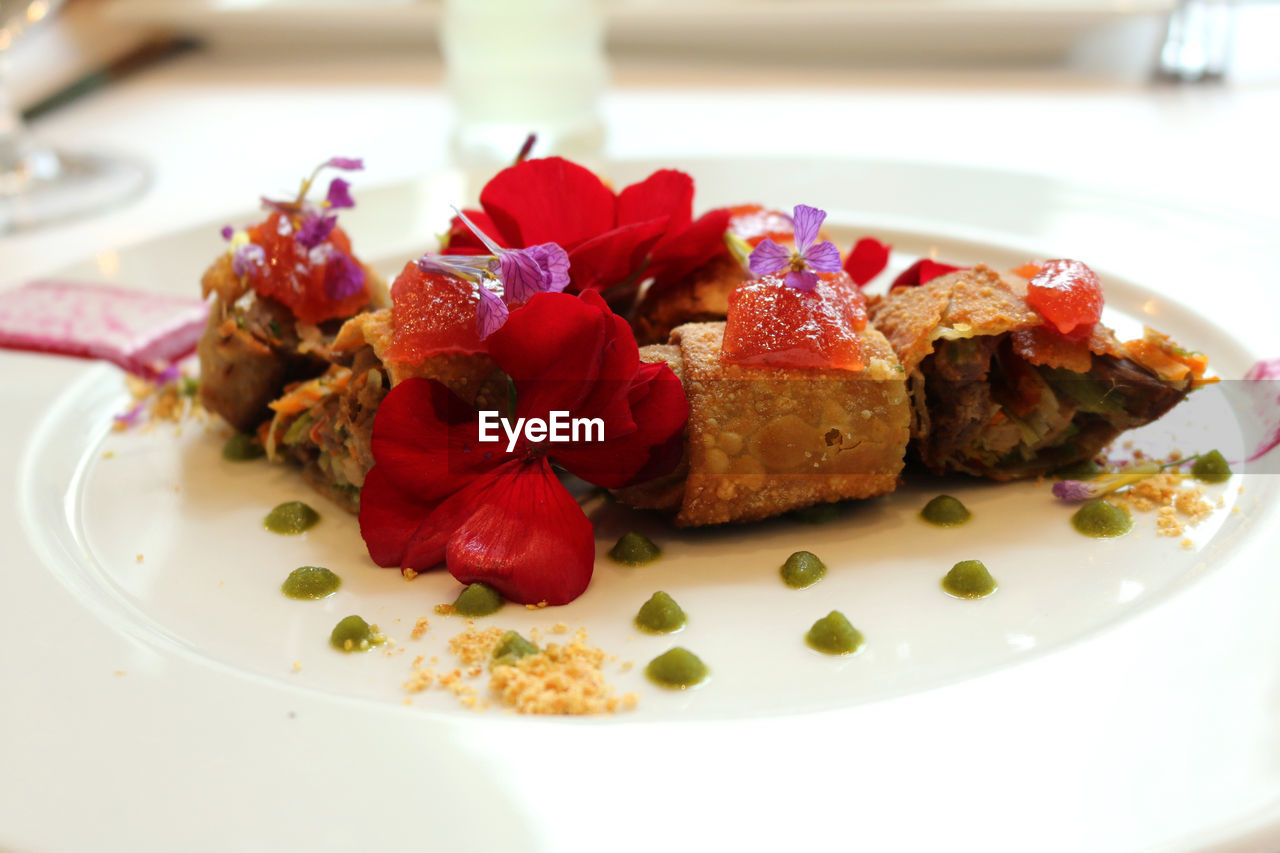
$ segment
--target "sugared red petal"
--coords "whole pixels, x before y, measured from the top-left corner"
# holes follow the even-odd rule
[[[593,527],[573,497],[555,476],[545,456],[509,463],[481,479],[455,498],[459,504],[472,510],[447,543],[446,560],[450,573],[463,584],[482,582],[494,587],[507,598],[518,603],[560,605],[576,599],[588,587],[593,571],[595,548]]]
[[[887,265],[892,247],[873,238],[863,237],[856,242],[844,264],[843,268],[857,285],[864,286],[881,273]]]
[[[259,295],[271,298],[286,305],[301,322],[316,324],[328,319],[350,317],[369,302],[369,292],[361,269],[357,274],[358,264],[352,256],[350,242],[341,228],[334,227],[316,247],[310,249],[297,241],[289,217],[275,211],[265,221],[248,229],[249,241],[264,248],[265,263],[248,268],[249,283]],[[339,253],[345,255],[350,263],[338,261],[336,266],[329,265]],[[334,297],[330,292],[331,287],[334,293],[346,294]]]
[[[559,157],[525,160],[501,171],[488,182],[480,196],[481,204],[495,225],[497,234],[514,241],[511,245],[519,248],[553,241],[571,252],[580,243],[615,227],[616,221],[614,195],[595,174],[581,166]],[[492,237],[494,232],[485,230]]]
[[[772,365],[786,367],[835,368],[857,370],[864,365],[859,333],[866,325],[866,299],[845,273],[823,274],[814,290],[805,292],[786,285],[781,276],[773,275],[740,287],[730,294],[728,316],[722,347],[723,358],[728,362],[746,365]]]
[[[393,330],[392,342],[386,353],[388,360],[416,363],[429,356],[445,352],[472,353],[486,352],[486,347],[476,329],[477,306],[480,298],[477,285],[454,277],[424,272],[413,262],[409,262],[391,286]]]
[[[720,208],[709,212],[700,217],[681,233],[670,239],[664,239],[652,249],[646,274],[654,276],[656,287],[658,281],[672,281],[679,280],[726,251],[724,238],[731,216],[730,209]]]
[[[1100,320],[1103,306],[1103,293],[1097,276],[1089,267],[1078,261],[1066,259],[1047,260],[1028,284],[1026,298],[1027,304],[1039,313],[1062,334],[1071,335],[1080,327],[1091,327]]]

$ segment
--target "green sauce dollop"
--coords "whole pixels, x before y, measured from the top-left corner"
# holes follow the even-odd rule
[[[690,687],[702,682],[707,678],[709,671],[705,664],[695,655],[682,647],[675,647],[650,661],[645,671],[647,677],[656,684],[663,687],[682,689]]]
[[[264,519],[264,525],[268,531],[284,535],[294,535],[299,534],[314,526],[320,519],[319,513],[308,505],[300,501],[294,501],[278,504]]]
[[[252,436],[242,433],[236,433],[229,437],[224,444],[221,453],[222,457],[226,460],[235,462],[248,461],[259,458],[265,455],[265,450]]]
[[[507,631],[500,639],[491,656],[493,666],[511,665],[527,655],[539,653],[539,648],[515,631]]]
[[[364,619],[357,615],[351,615],[338,622],[331,633],[330,644],[340,651],[346,652],[367,651],[375,646],[386,642],[386,638],[378,631],[376,626],[369,625]]]
[[[335,593],[341,585],[341,578],[327,568],[315,566],[303,566],[292,571],[283,583],[281,589],[284,595],[293,599],[306,600],[323,599]]]
[[[805,588],[816,583],[825,576],[827,568],[821,559],[809,551],[799,551],[790,555],[780,569],[781,576],[785,584],[793,588]]]
[[[670,633],[680,630],[686,624],[687,616],[680,606],[665,591],[657,591],[641,606],[634,620],[635,625],[642,631],[659,634]]]
[[[1106,470],[1093,459],[1090,458],[1064,466],[1054,471],[1053,475],[1056,480],[1078,480],[1083,481],[1092,479]]]
[[[1202,455],[1193,463],[1191,471],[1193,478],[1208,483],[1219,483],[1224,482],[1232,476],[1232,472],[1227,462],[1220,452],[1216,449]]]
[[[977,560],[966,560],[956,563],[941,581],[942,588],[949,594],[957,598],[973,599],[985,597],[995,592],[999,586],[984,564]]]
[[[930,500],[920,512],[920,517],[925,521],[936,526],[945,527],[953,527],[963,524],[971,518],[971,514],[961,501],[952,496],[943,494],[937,496]]]
[[[798,509],[791,512],[790,517],[803,523],[812,524],[825,524],[838,518],[840,514],[840,506],[836,503],[824,503]]]
[[[647,537],[639,532],[632,531],[622,535],[608,553],[611,559],[620,564],[633,567],[650,563],[658,559],[661,554],[660,548]]]
[[[816,621],[806,634],[806,641],[809,646],[825,654],[838,655],[852,654],[864,643],[864,637],[848,620],[841,612],[833,610],[826,616]]]
[[[505,602],[501,594],[491,586],[481,583],[472,583],[462,590],[455,601],[454,606],[455,613],[467,617],[479,617],[489,615],[496,612],[502,608]]]
[[[1087,503],[1074,513],[1071,520],[1073,527],[1082,534],[1096,538],[1112,538],[1121,536],[1130,531],[1133,523],[1128,510],[1102,499],[1095,499]]]

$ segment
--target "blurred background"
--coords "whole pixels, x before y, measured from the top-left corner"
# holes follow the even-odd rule
[[[239,211],[333,153],[366,157],[365,183],[404,181],[450,165],[493,166],[509,161],[528,129],[540,131],[538,154],[563,153],[595,163],[617,157],[752,156],[891,157],[1050,172],[1140,187],[1165,186],[1212,199],[1226,182],[1276,181],[1257,174],[1271,118],[1280,108],[1280,4],[1255,0],[521,0],[0,0],[0,77],[38,144],[134,162],[146,169],[146,180],[120,196],[111,215],[56,220],[57,238],[1,212],[0,287],[48,266],[54,244],[86,252]],[[1239,194],[1232,204],[1259,201],[1256,194]]]

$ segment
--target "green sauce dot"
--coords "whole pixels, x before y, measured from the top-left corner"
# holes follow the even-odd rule
[[[643,534],[635,531],[631,531],[623,535],[608,552],[611,559],[620,564],[633,567],[650,563],[658,559],[662,553],[659,547]]]
[[[995,592],[999,586],[984,564],[977,560],[965,560],[955,564],[941,581],[942,588],[949,594],[957,598],[973,599],[985,597]]]
[[[496,612],[502,608],[505,602],[501,594],[491,586],[481,583],[472,583],[461,591],[454,604],[455,613],[467,617],[479,617],[489,615]]]
[[[367,651],[375,646],[386,642],[386,638],[378,631],[376,626],[369,625],[364,619],[357,615],[351,615],[338,622],[331,633],[330,644],[339,651],[348,652]]]
[[[805,551],[799,551],[790,555],[780,569],[781,576],[785,584],[793,588],[805,588],[816,583],[825,576],[828,567],[813,553]]]
[[[960,525],[966,522],[971,518],[971,514],[961,501],[951,495],[937,495],[927,503],[920,513],[920,517],[925,521],[936,526],[945,527],[952,527]]]
[[[277,505],[264,519],[264,525],[269,531],[284,535],[294,535],[299,534],[314,526],[320,519],[319,513],[308,505],[298,500]]]
[[[1208,483],[1219,483],[1224,482],[1230,478],[1232,473],[1228,463],[1218,450],[1213,450],[1201,455],[1193,464],[1191,471],[1193,478]]]
[[[675,647],[650,661],[645,671],[647,677],[654,683],[664,687],[682,689],[693,686],[705,680],[709,671],[705,664],[696,655],[681,647]]]
[[[864,637],[848,620],[841,612],[833,610],[826,616],[816,621],[806,635],[806,641],[809,646],[825,654],[838,655],[852,654],[864,643]]]
[[[303,566],[292,571],[283,583],[281,589],[284,595],[293,599],[306,600],[323,599],[335,593],[342,583],[340,577],[327,568],[314,566]]]
[[[841,507],[836,503],[824,503],[798,509],[790,513],[790,517],[803,523],[812,524],[823,524],[833,521],[839,517]]]
[[[656,634],[671,633],[679,630],[686,624],[687,616],[680,606],[665,591],[657,591],[641,606],[634,620],[636,627],[643,631]]]
[[[500,639],[491,656],[493,666],[511,665],[527,655],[539,653],[539,648],[515,631],[507,631]]]
[[[1130,531],[1132,527],[1132,521],[1128,510],[1102,499],[1095,499],[1087,503],[1074,513],[1071,520],[1073,527],[1082,534],[1096,538],[1112,538],[1121,536]]]
[[[1082,481],[1093,479],[1106,470],[1093,459],[1089,458],[1062,467],[1054,471],[1053,477],[1058,480],[1078,480]]]
[[[248,461],[260,458],[265,455],[265,450],[252,436],[242,433],[236,433],[229,437],[224,444],[221,453],[224,460],[236,462]]]

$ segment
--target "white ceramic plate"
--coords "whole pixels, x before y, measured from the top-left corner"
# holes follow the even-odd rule
[[[1274,764],[1280,635],[1269,605],[1280,586],[1270,569],[1280,497],[1271,477],[1247,472],[1210,491],[1224,506],[1189,533],[1191,548],[1155,534],[1149,514],[1122,540],[1094,541],[1075,534],[1045,485],[915,481],[888,498],[844,508],[840,520],[818,528],[784,520],[743,528],[678,533],[652,518],[601,508],[596,579],[575,604],[536,612],[510,606],[479,624],[543,631],[562,621],[619,657],[605,669],[617,689],[640,695],[635,711],[591,720],[546,720],[464,710],[446,690],[409,695],[402,687],[418,654],[450,662],[445,643],[464,623],[432,612],[460,588],[445,572],[407,582],[367,560],[353,519],[309,491],[294,471],[261,463],[233,466],[218,459],[224,426],[111,433],[111,416],[126,405],[119,373],[103,366],[7,352],[0,356],[14,482],[2,527],[12,555],[4,572],[3,685],[18,701],[0,703],[6,773],[0,788],[0,849],[175,849],[341,849],[350,841],[482,850],[586,850],[692,846],[713,838],[774,847],[830,839],[874,849],[1199,849],[1211,844],[1275,844],[1271,811],[1280,801],[1280,769]],[[896,245],[895,265],[931,251],[943,260],[1014,265],[1031,257],[1080,256],[1105,275],[1110,323],[1129,333],[1146,321],[1211,354],[1219,374],[1235,378],[1266,351],[1267,320],[1241,306],[1261,303],[1267,224],[1018,175],[910,163],[679,163],[697,177],[702,205],[757,199],[783,207],[800,201],[829,208],[840,243],[870,232]],[[450,203],[470,196],[465,178],[445,174],[419,184],[363,193],[348,226],[359,251],[393,271],[428,244]],[[220,244],[215,223],[67,270],[70,277],[113,277],[141,288],[188,293]],[[1209,443],[1238,459],[1246,442],[1214,391],[1205,391],[1135,439],[1151,449],[1201,450]],[[678,643],[709,663],[712,680],[691,692],[663,692],[639,675],[649,658]],[[803,645],[806,628],[833,607],[845,612],[868,640],[857,656],[827,659]],[[996,596],[975,603],[948,598],[937,583],[953,562],[973,556],[985,561],[1002,585]],[[368,655],[343,656],[326,647],[329,629],[350,612],[376,622],[397,642]],[[691,616],[674,637],[646,637],[629,626],[636,609],[656,588],[669,591]],[[344,577],[341,592],[321,602],[291,602],[277,588],[292,567],[325,564]],[[664,545],[664,559],[648,568],[618,569],[602,555],[619,533],[638,526]],[[325,520],[302,538],[272,536],[259,523],[272,505],[295,498],[315,504]],[[927,497],[944,490],[960,496],[976,515],[963,529],[937,531],[914,518]],[[804,547],[828,562],[828,578],[806,591],[786,589],[776,575],[783,558]],[[665,164],[626,163],[611,172],[623,184]],[[408,633],[424,615],[431,627],[419,640]]]

